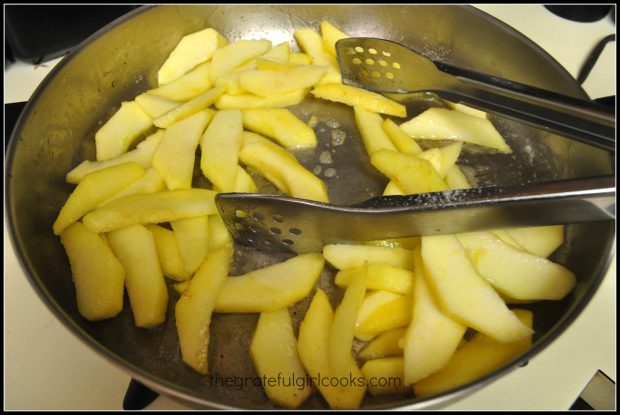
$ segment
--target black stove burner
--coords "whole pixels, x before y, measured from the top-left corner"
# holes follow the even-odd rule
[[[546,8],[557,16],[570,20],[580,22],[594,22],[602,19],[609,14],[613,6],[611,5],[545,5]]]

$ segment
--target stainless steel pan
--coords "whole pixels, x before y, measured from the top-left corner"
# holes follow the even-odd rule
[[[182,36],[210,25],[232,40],[265,37],[275,42],[291,41],[294,29],[306,26],[318,28],[319,21],[326,18],[353,36],[373,36],[407,44],[444,62],[585,99],[585,93],[559,64],[524,36],[491,17],[470,7],[450,6],[268,6],[234,5],[226,6],[167,6],[144,8],[122,18],[91,37],[52,71],[30,100],[12,136],[6,163],[6,213],[15,250],[35,290],[61,321],[84,342],[152,388],[196,405],[218,407],[273,408],[260,387],[209,386],[208,379],[181,363],[173,312],[177,295],[172,293],[167,322],[156,330],[135,329],[128,306],[117,318],[92,324],[78,315],[68,261],[57,237],[51,233],[52,223],[73,187],[64,181],[65,173],[83,159],[94,159],[94,133],[122,102],[155,85],[157,70]],[[602,223],[569,226],[568,241],[553,257],[576,273],[579,284],[565,301],[534,303],[536,333],[532,349],[511,364],[474,383],[430,399],[420,400],[409,395],[364,399],[365,408],[410,406],[418,408],[444,404],[490,382],[539,352],[568,327],[592,297],[608,267],[614,236],[614,224]],[[514,155],[497,155],[468,149],[459,160],[468,176],[479,185],[506,184],[611,174],[613,161],[609,153],[532,129],[495,116],[492,120],[514,150]],[[316,151],[297,154],[302,162],[325,179],[332,202],[340,204],[358,203],[380,193],[387,180],[372,169],[359,139],[350,107],[308,99],[292,110],[305,120],[314,115],[319,121],[315,128],[321,143]],[[216,315],[212,321],[211,364],[212,372],[222,376],[255,376],[248,349],[257,314]],[[234,275],[283,259],[281,255],[239,247],[235,253]],[[428,96],[404,96],[410,116],[439,102]],[[318,285],[328,291],[335,305],[342,294],[329,283],[334,271],[327,266]],[[296,331],[310,301],[304,300],[291,309]],[[305,403],[304,408],[325,408],[325,402],[317,393]],[[320,164],[321,152],[330,152],[332,164]],[[267,192],[274,190],[263,182],[260,189]]]

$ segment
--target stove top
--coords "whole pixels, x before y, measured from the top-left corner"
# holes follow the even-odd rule
[[[5,221],[5,321],[6,409],[121,409],[131,379],[125,372],[111,364],[79,341],[50,313],[29,285],[19,265],[9,239]],[[581,409],[582,402],[572,405],[598,369],[615,381],[615,324],[616,290],[615,258],[609,272],[596,295],[583,313],[563,335],[524,367],[519,368],[483,389],[445,408],[452,410],[546,410]],[[600,53],[583,84],[584,88],[592,98],[602,98],[608,103],[615,103],[615,39],[601,43],[610,34],[615,34],[615,21],[608,17],[593,23],[578,23],[558,17],[540,5],[479,5],[478,8],[504,21],[536,42],[554,57],[576,78],[590,55],[600,43]],[[8,132],[21,109],[36,87],[58,62],[59,58],[39,65],[17,62],[5,67],[5,147],[8,140]],[[183,409],[187,407],[161,395],[147,409]],[[145,398],[143,391],[138,397]]]

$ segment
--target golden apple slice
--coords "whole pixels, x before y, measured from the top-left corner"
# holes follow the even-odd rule
[[[368,290],[385,290],[399,294],[407,294],[412,292],[413,286],[413,272],[386,264],[367,264],[367,286]],[[341,270],[337,273],[335,279],[335,284],[341,287],[347,287],[353,279],[361,270],[363,266]]]
[[[256,58],[256,69],[260,71],[282,71],[300,67],[300,65],[286,62],[269,59],[262,57]]]
[[[459,345],[466,331],[467,327],[445,315],[426,282],[420,248],[414,252],[415,268],[415,287],[412,302],[413,302],[412,319],[407,329],[403,344],[404,354],[404,384],[410,385],[440,370],[447,364]]]
[[[212,117],[212,111],[208,110],[203,110],[170,126],[166,131],[153,157],[152,163],[153,167],[164,180],[168,189],[170,190],[191,189],[192,183],[195,155],[201,135]]]
[[[69,259],[73,281],[75,286],[78,311],[83,317],[91,321],[95,321],[113,317],[123,310],[123,300],[125,272],[122,265],[116,258],[107,243],[97,234],[90,231],[80,222],[76,222],[65,229],[59,237]]]
[[[351,353],[358,312],[362,303],[366,289],[367,272],[365,268],[361,266],[360,270],[346,289],[340,304],[335,311],[329,338],[328,349],[329,363],[334,375],[338,377],[345,377],[349,374]]]
[[[226,313],[240,313],[274,311],[291,305],[308,295],[320,275],[324,265],[324,258],[319,254],[314,253],[300,255],[283,262],[250,272],[241,276],[231,277],[226,280],[217,296],[215,307],[215,312]]]
[[[463,104],[446,101],[448,105],[451,109],[465,113],[482,119],[486,119],[488,118],[487,113],[477,109],[468,106]]]
[[[234,190],[234,192],[239,192],[252,193],[257,192],[258,189],[253,179],[241,166],[237,166],[237,175]],[[222,190],[216,187],[215,190],[222,193]]]
[[[278,62],[286,63],[289,62],[290,50],[290,44],[286,41],[275,46],[267,52],[260,57],[267,59]]]
[[[331,409],[355,409],[360,406],[366,391],[366,385],[362,374],[352,356],[349,356],[350,367],[346,377],[353,380],[345,385],[330,385],[329,379],[332,375],[328,355],[328,348],[333,318],[333,310],[326,295],[321,289],[317,289],[315,294],[303,320],[300,325],[298,340],[298,351],[301,362]]]
[[[161,67],[158,72],[158,81],[159,85],[164,85],[173,81],[189,71],[196,66],[209,60],[217,49],[227,45],[227,40],[211,27],[203,30],[187,35],[182,38]]]
[[[211,123],[202,137],[201,142],[201,157],[200,164],[203,174],[221,191],[226,192],[230,192],[234,191],[237,179],[238,167],[239,150],[241,146],[243,129],[242,119],[242,112],[239,110],[222,110],[217,112]]]
[[[165,276],[177,281],[183,281],[188,280],[191,276],[186,270],[180,253],[178,244],[174,232],[159,225],[147,225],[147,229],[153,234],[155,245],[162,270]]]
[[[350,37],[350,36],[340,30],[324,19],[320,24],[323,45],[323,49],[330,55],[334,58],[337,58],[337,55],[335,47],[337,41]]]
[[[154,119],[180,105],[180,103],[161,96],[153,95],[147,92],[139,95],[135,98],[135,102],[140,106],[140,108],[152,118]]]
[[[391,180],[386,186],[382,195],[385,196],[401,195],[405,195],[406,193],[405,192],[398,183],[392,180]]]
[[[149,115],[141,109],[141,107],[134,101],[122,103],[120,109],[95,133],[96,155],[97,161],[112,159],[126,153],[128,149],[137,137],[144,133],[153,125],[153,121]]]
[[[264,381],[262,385],[269,399],[276,404],[291,409],[299,407],[312,393],[312,386],[308,384],[299,385],[295,381],[300,378],[306,381],[307,374],[299,358],[297,350],[297,340],[293,331],[292,322],[287,307],[276,311],[261,313],[258,322],[250,347],[250,351],[257,374],[264,379],[283,379],[283,381],[272,384]]]
[[[356,124],[359,131],[368,154],[370,156],[379,150],[386,149],[396,151],[396,148],[382,127],[383,120],[380,115],[366,110],[359,106],[355,106],[354,109]]]
[[[397,298],[379,305],[373,309],[370,310],[366,316],[362,316],[362,312],[358,317],[355,332],[355,337],[363,341],[369,341],[381,333],[394,329],[408,326],[411,320],[411,295],[399,295],[395,294]],[[380,293],[380,290],[375,293]]]
[[[199,268],[207,254],[208,250],[208,215],[191,218],[181,219],[170,222],[172,228],[176,238],[179,250],[186,272],[191,275]]]
[[[435,293],[442,308],[448,315],[489,336],[500,342],[509,343],[531,336],[531,329],[525,326],[507,306],[501,298],[493,289],[476,271],[464,248],[455,235],[440,235],[422,238],[422,254],[425,271],[429,284]]]
[[[400,117],[406,117],[406,110],[405,106],[376,93],[358,88],[339,84],[326,84],[315,87],[311,92],[316,98],[324,99],[330,101],[342,103],[347,105],[360,107],[368,111],[378,113]]]
[[[287,69],[277,70],[260,70],[248,71],[241,74],[240,79],[240,86],[247,91],[261,97],[267,97],[273,95],[281,94],[297,90],[311,87],[318,83],[327,69],[327,67],[317,66],[301,66]]]
[[[241,87],[240,80],[242,72],[232,72],[221,76],[213,83],[217,86],[224,86],[226,94],[222,95],[219,99],[226,95],[237,95],[242,94],[247,92]]]
[[[402,130],[395,122],[390,119],[386,119],[382,124],[382,128],[391,140],[397,150],[403,153],[413,155],[417,155],[423,152],[422,149],[416,141]]]
[[[417,397],[428,397],[470,383],[488,374],[513,360],[531,347],[531,335],[520,340],[508,343],[502,343],[482,334],[478,333],[468,342],[458,349],[445,367],[441,370],[414,385],[414,392]],[[531,329],[533,316],[530,310],[514,310],[515,314],[523,325]]]
[[[243,126],[248,129],[271,138],[272,138],[284,147],[292,149],[307,148],[312,148],[317,146],[317,139],[313,129],[308,126],[287,109],[245,109],[243,112]]]
[[[209,216],[208,233],[209,231],[208,240],[208,249],[210,250],[215,249],[223,245],[232,243],[232,238],[225,225],[219,213]]]
[[[120,191],[111,196],[97,205],[99,207],[111,202],[112,201],[128,195],[154,193],[162,191],[166,189],[165,183],[159,174],[152,168],[148,168],[142,177]]]
[[[462,142],[458,142],[439,148],[434,148],[418,154],[417,156],[430,162],[437,172],[439,176],[443,179],[445,178],[449,169],[453,167],[460,154],[462,146]]]
[[[367,361],[361,368],[363,374],[368,381],[368,392],[374,396],[378,396],[405,393],[410,389],[405,385],[403,377],[404,360],[403,357],[386,357]]]
[[[320,85],[334,83],[338,84],[342,83],[342,79],[338,63],[335,58],[326,53],[323,47],[323,42],[321,36],[312,29],[306,28],[304,29],[299,29],[294,32],[294,36],[297,42],[304,51],[311,58],[314,65],[323,66],[327,66],[328,70],[320,81]]]
[[[458,111],[453,111],[442,108],[429,108],[421,114],[414,118],[400,125],[403,130],[412,137],[417,139],[438,140],[454,140],[461,141],[495,149],[503,153],[511,153],[512,151],[490,121]]]
[[[233,252],[233,248],[229,245],[210,251],[205,260],[177,302],[175,309],[175,316],[182,361],[198,372],[204,374],[208,373],[208,354],[210,334],[209,328],[215,299],[229,272]]]
[[[304,89],[264,98],[251,94],[240,94],[236,95],[226,94],[222,95],[215,103],[216,107],[221,110],[228,109],[260,109],[283,108],[299,104],[307,94],[308,90]]]
[[[392,248],[362,245],[331,244],[324,247],[323,254],[326,260],[339,270],[363,266],[366,262],[369,264],[385,264],[409,270],[413,270],[413,257],[412,252],[402,248]]]
[[[130,162],[134,162],[141,165],[145,168],[150,167],[153,155],[164,133],[164,130],[159,130],[137,145],[136,149],[128,152],[118,157],[112,159],[99,161],[85,161],[80,164],[69,172],[66,176],[66,182],[74,184],[78,184],[86,174],[106,168]]]
[[[211,62],[205,62],[200,64],[190,71],[170,83],[148,91],[149,94],[165,98],[174,101],[187,101],[206,91],[213,86],[209,78],[210,68]]]
[[[308,65],[312,64],[312,59],[307,54],[303,53],[290,53],[289,58],[289,63],[293,64],[304,65]]]
[[[250,60],[265,53],[271,49],[272,43],[268,40],[262,39],[260,40],[239,40],[222,48],[217,50],[213,55],[210,74],[210,80],[214,81],[219,77],[227,73],[232,71],[237,67]]]
[[[573,289],[576,283],[575,275],[563,266],[515,248],[505,243],[490,232],[477,232],[473,233],[459,234],[458,238],[465,248],[478,273],[497,290],[501,293],[513,299],[522,300],[561,300]]]
[[[223,86],[215,86],[215,87],[176,107],[153,120],[153,123],[160,128],[168,128],[172,125],[202,110],[207,110],[207,112],[213,111],[206,108],[212,104],[224,93],[225,89]]]
[[[407,194],[412,194],[443,191],[448,189],[447,185],[428,161],[418,157],[389,150],[383,149],[371,154],[371,163],[382,173],[392,180],[396,181],[400,188]]]
[[[123,164],[110,167],[87,174],[81,181],[71,194],[65,203],[53,225],[53,230],[55,235],[60,235],[65,228],[78,220],[83,216],[95,208],[97,205],[123,189],[142,177],[145,173],[144,168],[138,164],[133,162]]]
[[[153,235],[147,228],[141,225],[134,225],[129,227],[111,232],[107,235],[111,248],[125,270],[125,283],[136,327],[152,328],[165,322],[168,299],[168,293],[161,268]]]
[[[362,349],[359,354],[359,358],[367,360],[389,357],[394,357],[403,356],[403,348],[400,344],[404,339],[407,328],[399,328],[387,331],[386,331],[375,338]]]
[[[169,191],[150,194],[142,194],[126,196],[111,202],[104,206],[100,207],[89,213],[84,217],[83,222],[88,229],[95,232],[106,232],[136,224],[144,224],[168,222],[180,219],[205,215],[211,215],[217,213],[217,208],[214,200],[215,192],[207,189],[190,189],[184,190]]]
[[[357,317],[356,323],[359,323],[365,320],[374,312],[378,309],[386,304],[401,298],[402,297],[397,294],[387,291],[379,290],[381,291],[372,291],[366,294],[358,312]]]
[[[546,258],[564,243],[564,225],[553,225],[551,226],[521,228],[515,228],[507,229],[506,232],[521,246],[531,253],[538,256]]]
[[[454,190],[457,189],[468,189],[472,187],[464,174],[460,168],[456,164],[449,168],[446,173],[445,180],[449,188]]]

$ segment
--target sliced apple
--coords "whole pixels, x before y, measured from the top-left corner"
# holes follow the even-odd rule
[[[85,161],[80,164],[69,172],[66,176],[66,182],[76,184],[80,182],[86,174],[109,167],[130,162],[134,162],[141,165],[145,168],[150,167],[153,155],[164,133],[164,130],[159,130],[137,145],[136,149],[128,152],[118,157],[112,159],[99,161]]]
[[[414,252],[415,268],[415,287],[412,301],[413,305],[412,319],[407,329],[403,344],[404,354],[404,384],[410,385],[442,369],[447,364],[459,345],[467,328],[466,326],[445,315],[427,284],[420,248]]]
[[[550,226],[535,227],[521,228],[515,228],[507,229],[506,232],[521,246],[531,253],[538,256],[546,258],[564,243],[564,225],[554,225]]]
[[[410,388],[405,385],[403,377],[404,360],[403,357],[387,357],[367,361],[361,368],[362,372],[368,383],[368,391],[371,395],[376,396],[406,393]]]
[[[473,233],[459,234],[458,238],[465,248],[478,273],[497,290],[510,298],[518,300],[561,300],[573,289],[576,283],[575,275],[563,266],[521,250],[515,248],[505,243],[490,232],[477,232]]]
[[[384,149],[382,149],[371,155],[371,164],[392,180],[396,181],[400,188],[407,194],[412,194],[443,191],[448,189],[447,185],[428,161],[415,156]]]
[[[144,112],[154,119],[180,105],[180,103],[161,96],[153,95],[147,92],[139,95],[135,98],[135,102],[139,105]]]
[[[380,115],[366,110],[359,106],[355,106],[354,109],[356,124],[359,131],[368,154],[370,156],[379,150],[386,149],[396,151],[396,148],[382,127],[383,120]]]
[[[242,94],[247,92],[241,86],[240,82],[241,76],[243,72],[232,72],[221,76],[213,83],[217,86],[223,86],[225,89],[226,95],[237,95]]]
[[[245,109],[243,112],[243,126],[248,129],[271,138],[272,138],[283,146],[290,149],[309,148],[313,148],[317,146],[317,139],[313,129],[308,126],[287,109]]]
[[[399,294],[407,294],[412,292],[413,286],[413,272],[386,264],[369,264],[367,267],[367,286],[369,290],[385,290]],[[341,270],[337,273],[335,279],[335,284],[341,287],[347,287],[364,266]]]
[[[191,189],[192,183],[195,155],[201,135],[212,117],[212,111],[208,110],[203,110],[170,126],[166,131],[153,157],[152,163],[153,167],[164,180],[168,189],[170,190]]]
[[[482,334],[478,333],[468,342],[458,349],[445,367],[441,370],[414,385],[414,392],[417,397],[428,397],[470,383],[486,375],[508,363],[531,347],[531,335],[520,340],[508,343],[502,343]],[[531,329],[533,316],[529,310],[514,310],[515,314],[523,325]]]
[[[191,276],[186,270],[180,253],[178,244],[174,232],[159,225],[147,225],[147,229],[153,234],[155,245],[162,270],[165,276],[177,281],[187,281]]]
[[[182,360],[199,373],[206,374],[209,369],[209,361],[208,356],[210,333],[209,327],[216,296],[227,277],[233,252],[232,246],[228,245],[209,252],[207,257],[176,304],[175,311],[176,326],[178,334]]]
[[[232,71],[237,67],[250,60],[265,53],[271,49],[272,43],[268,40],[262,39],[260,40],[239,40],[222,48],[217,50],[213,55],[211,66],[210,77],[211,81],[214,81],[221,76]]]
[[[307,54],[303,53],[290,53],[289,58],[289,62],[292,64],[304,65],[308,65],[312,64],[312,59]]]
[[[236,95],[226,94],[222,95],[215,103],[216,107],[221,110],[226,109],[260,109],[283,108],[299,104],[307,94],[308,91],[304,89],[264,98],[251,94],[245,94],[245,93]]]
[[[313,65],[323,66],[327,66],[328,70],[323,77],[320,82],[321,85],[334,83],[338,84],[342,82],[342,79],[338,63],[335,58],[329,55],[323,48],[323,42],[321,37],[315,30],[308,28],[299,29],[294,32],[294,36],[297,42],[307,55],[311,57]]]
[[[217,112],[211,123],[202,137],[201,142],[201,157],[200,164],[203,174],[219,189],[224,192],[230,192],[234,191],[237,179],[238,167],[239,150],[241,146],[243,129],[242,120],[242,112],[239,110],[223,110]]]
[[[461,141],[495,149],[503,153],[511,153],[512,151],[505,141],[490,121],[458,111],[453,111],[442,108],[429,108],[418,116],[400,125],[403,130],[412,137],[417,139],[438,140],[454,140]]]
[[[357,321],[355,331],[355,337],[363,341],[369,341],[385,331],[407,326],[411,320],[411,295],[396,295],[396,298],[379,305],[370,311],[366,316],[362,316],[361,311]],[[375,292],[380,293],[381,291]]]
[[[326,84],[315,87],[311,92],[316,98],[324,99],[330,101],[342,103],[351,106],[357,106],[371,112],[379,113],[401,117],[406,117],[406,107],[377,93],[350,86],[339,84]]]
[[[327,21],[323,20],[320,24],[323,45],[323,49],[334,58],[337,58],[337,55],[335,47],[337,41],[350,37],[350,36],[343,32]]]
[[[285,63],[289,62],[290,50],[290,44],[286,41],[275,46],[267,52],[260,57],[274,61]]]
[[[391,140],[397,150],[403,153],[413,155],[417,155],[423,152],[422,149],[416,141],[402,130],[395,122],[388,118],[382,124],[382,128]]]
[[[292,258],[287,261],[256,270],[241,276],[231,277],[226,280],[217,296],[215,307],[215,312],[226,313],[239,313],[273,311],[289,306],[300,300],[309,294],[322,271],[324,264],[324,258],[319,254],[314,253],[300,255]]]
[[[95,133],[96,155],[97,161],[112,159],[126,153],[128,149],[137,137],[146,132],[153,124],[153,119],[134,101],[122,103],[120,109]]]
[[[154,168],[148,168],[143,176],[126,187],[122,190],[114,194],[97,205],[99,207],[111,202],[112,201],[128,195],[154,193],[162,191],[166,189],[166,186],[164,181]]]
[[[150,194],[142,194],[126,196],[111,202],[104,206],[100,207],[89,213],[84,217],[83,222],[88,229],[95,232],[107,232],[139,223],[144,224],[168,222],[180,219],[205,215],[211,215],[217,213],[217,208],[214,200],[215,192],[207,189],[190,189],[184,190],[169,191]]]
[[[158,128],[168,128],[172,125],[200,111],[207,110],[207,112],[211,112],[212,110],[206,108],[212,104],[224,93],[225,89],[223,86],[215,86],[215,87],[178,106],[156,118],[153,122]]]
[[[525,326],[507,306],[501,298],[493,289],[476,271],[464,248],[455,235],[440,235],[422,238],[422,254],[425,270],[425,274],[443,310],[451,317],[489,336],[498,341],[506,343],[517,341],[531,336],[531,329]]]
[[[387,331],[386,331],[375,338],[362,349],[359,353],[359,358],[365,360],[378,359],[378,358],[403,356],[403,348],[400,344],[404,339],[407,328],[399,328]]]
[[[113,317],[123,310],[123,302],[125,271],[106,242],[97,234],[88,230],[82,223],[76,222],[66,228],[60,235],[61,242],[69,259],[73,281],[75,286],[77,304],[79,313],[88,320],[95,321]]]
[[[144,176],[145,172],[144,168],[138,164],[133,162],[113,166],[87,174],[80,182],[71,194],[61,209],[57,218],[53,225],[53,230],[55,235],[60,235],[65,228],[78,220],[83,216],[95,208],[98,204],[102,202]]]
[[[451,109],[465,113],[482,119],[486,119],[488,118],[487,113],[460,103],[455,103],[447,101],[446,101],[448,105]]]
[[[177,79],[198,65],[209,60],[217,49],[223,47],[228,43],[227,40],[212,28],[209,28],[187,35],[183,37],[158,71],[158,81],[159,85],[165,85]]]
[[[134,225],[129,227],[111,232],[107,234],[110,245],[115,255],[123,266],[125,273],[125,283],[136,327],[153,328],[165,322],[168,300],[168,293],[161,268],[153,235],[147,228],[141,225]]]
[[[179,252],[181,256],[186,272],[191,275],[197,270],[204,260],[208,251],[208,215],[191,218],[181,219],[170,222],[172,228],[179,248]]]
[[[297,340],[293,331],[292,322],[287,307],[276,311],[261,313],[258,322],[250,347],[250,351],[257,374],[264,379],[291,379],[291,381],[272,384],[264,381],[262,385],[269,399],[276,404],[291,409],[299,407],[312,393],[312,386],[305,383],[301,385],[297,384],[295,380],[300,378],[306,380],[306,372],[299,358],[297,350]]]
[[[449,168],[446,173],[445,180],[449,188],[454,190],[459,189],[467,189],[472,188],[468,180],[460,168],[456,164]]]
[[[217,213],[209,216],[208,233],[209,231],[208,240],[208,249],[210,250],[215,249],[223,245],[227,244],[232,243],[232,239],[230,234],[227,229],[219,213]]]
[[[392,248],[362,245],[332,244],[324,246],[323,253],[326,260],[339,270],[363,266],[366,262],[369,264],[385,264],[409,270],[413,270],[413,257],[412,252],[402,248]]]
[[[386,196],[403,195],[407,194],[405,192],[398,183],[392,180],[386,185],[386,187],[381,195]]]
[[[212,87],[209,77],[211,62],[205,62],[200,64],[190,71],[170,83],[148,91],[149,94],[165,98],[174,101],[187,101],[206,91]]]
[[[439,148],[434,148],[423,152],[417,155],[418,157],[429,161],[441,178],[444,179],[449,169],[453,167],[460,154],[462,146],[462,142],[458,142]]]
[[[318,83],[327,69],[327,67],[317,66],[301,66],[278,70],[258,70],[243,72],[240,77],[240,86],[247,91],[261,97],[267,97],[273,95],[281,94],[297,90],[311,87]]]

